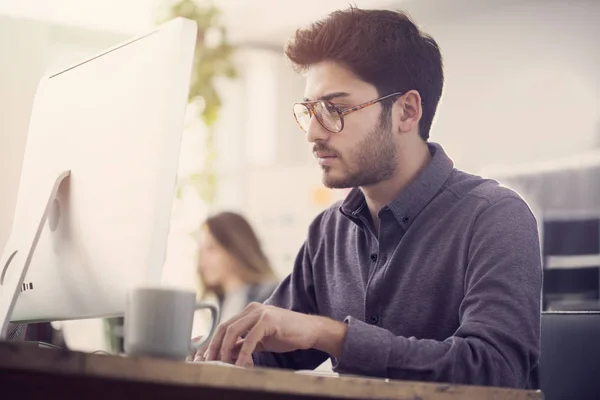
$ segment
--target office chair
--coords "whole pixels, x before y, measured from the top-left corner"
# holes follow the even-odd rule
[[[542,312],[541,321],[541,353],[539,367],[539,385],[544,394],[546,400],[571,399],[583,400],[587,399],[600,400],[600,311],[564,311],[550,312]]]

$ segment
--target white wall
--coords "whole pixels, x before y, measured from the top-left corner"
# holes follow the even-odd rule
[[[433,35],[440,45],[445,59],[446,85],[431,139],[442,142],[459,167],[476,171],[491,164],[508,164],[551,159],[597,146],[600,133],[599,105],[600,73],[600,1],[584,0],[566,2],[551,0],[547,1],[527,1],[485,12],[455,16],[451,20],[426,24],[427,31]]]

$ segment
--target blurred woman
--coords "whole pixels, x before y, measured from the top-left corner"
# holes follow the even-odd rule
[[[226,321],[240,312],[251,302],[263,302],[269,297],[277,285],[275,275],[254,231],[246,219],[237,213],[229,212],[223,212],[206,219],[200,242],[198,270],[204,297],[211,294],[215,295],[218,300],[221,312],[220,321]]]

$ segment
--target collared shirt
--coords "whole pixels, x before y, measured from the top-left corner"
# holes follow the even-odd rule
[[[308,236],[298,255],[292,271],[266,303],[300,312],[324,316],[348,323],[348,328],[341,357],[332,361],[336,372],[389,378],[514,387],[530,387],[530,377],[538,362],[539,354],[542,271],[537,223],[527,204],[514,192],[492,181],[458,171],[439,145],[430,143],[431,160],[415,179],[389,204],[379,211],[380,231],[378,236],[373,232],[365,199],[360,189],[353,189],[341,204],[336,204],[319,215],[310,226]],[[281,354],[264,352],[254,354],[255,365],[296,369],[313,369],[329,356],[316,350],[300,350]]]

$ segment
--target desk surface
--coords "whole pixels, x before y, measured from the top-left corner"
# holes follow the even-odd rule
[[[198,363],[194,364],[149,358],[133,358],[40,348],[31,344],[11,342],[0,342],[0,393],[14,393],[13,400],[43,395],[49,398],[115,398],[166,398],[205,399],[218,395],[225,399],[312,399],[316,398],[361,399],[492,399],[542,399],[543,395],[538,391],[530,391],[472,386],[399,381],[353,377],[327,377],[299,374],[287,371],[261,368],[243,369]]]

